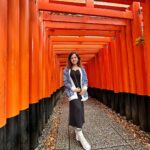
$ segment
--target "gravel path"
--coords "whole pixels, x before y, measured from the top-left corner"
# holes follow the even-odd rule
[[[145,145],[141,143],[139,139],[131,132],[130,132],[122,126],[112,117],[107,113],[106,113],[102,107],[106,107],[104,105],[92,98],[89,98],[85,103],[84,101],[85,117],[85,123],[83,126],[83,132],[86,138],[92,146],[92,150],[148,150]],[[75,138],[74,128],[72,126],[68,126],[68,121],[69,103],[67,99],[63,96],[59,101],[54,110],[53,117],[50,118],[55,118],[55,122],[51,123],[54,119],[49,120],[49,125],[47,125],[47,129],[44,130],[48,132],[45,135],[41,136],[46,138],[39,138],[42,144],[41,149],[39,144],[38,150],[49,150],[53,149],[58,150],[83,150],[81,145],[80,142],[76,141]],[[49,127],[50,125],[51,124],[51,128]],[[52,133],[52,131],[54,132],[56,133]]]

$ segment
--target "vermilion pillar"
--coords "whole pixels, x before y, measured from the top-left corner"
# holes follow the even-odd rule
[[[29,71],[30,79],[29,78],[30,84],[29,88],[30,94],[29,92],[30,102],[30,109],[29,114],[30,118],[30,149],[34,149],[38,144],[39,125],[39,113],[38,108],[39,110],[39,103],[38,105],[39,99],[39,28],[37,3],[38,2],[34,0],[30,0],[29,3],[29,10],[30,14],[29,25],[29,47],[30,51],[29,56],[29,63],[30,67]]]
[[[110,75],[109,73],[109,80],[108,78],[109,82],[109,90],[112,91],[114,90],[113,79],[113,73],[112,64],[112,60],[110,50],[110,42],[107,47],[107,52],[108,66]]]
[[[131,119],[132,118],[134,123],[138,124],[138,115],[137,102],[134,97],[131,93],[131,89],[130,84],[134,84],[131,82],[130,83],[130,79],[129,75],[130,75],[129,65],[134,65],[129,62],[131,61],[128,54],[128,53],[132,53],[133,49],[129,49],[132,41],[128,41],[126,32],[126,27],[122,27],[121,33],[120,34],[121,50],[121,58],[120,56],[122,63],[122,73],[123,81],[122,79],[123,83],[123,93],[122,97],[123,96],[121,100],[123,99],[125,101],[123,101],[125,108],[124,106],[125,110],[125,113],[127,117],[127,119]],[[135,109],[131,109],[133,104]],[[130,40],[132,38],[128,36]],[[134,57],[130,58],[133,59],[133,58]]]
[[[147,100],[148,104],[148,110],[147,114],[150,114],[150,45],[149,47],[150,39],[150,22],[149,18],[150,14],[150,1],[148,0],[145,1],[143,12],[144,10],[143,16],[144,14],[144,41],[145,39],[144,49],[146,64],[146,70],[147,84],[147,88],[148,102]],[[150,117],[148,117],[148,127],[150,131]]]
[[[123,80],[124,78],[122,77],[126,75],[124,74],[123,69],[125,69],[124,66],[124,62],[122,61],[127,57],[123,56],[124,57],[126,57],[124,58],[122,58],[122,55],[125,48],[124,40],[123,38],[120,42],[119,36],[120,38],[120,33],[117,32],[116,34],[115,41],[115,45],[116,49],[114,49],[114,54],[113,58],[115,63],[115,67],[117,71],[117,76],[116,80],[118,80],[118,84],[117,91],[119,92],[116,92],[114,100],[115,100],[115,107],[116,111],[123,115],[124,114],[123,109],[124,111],[124,102],[122,96],[122,95],[124,92],[124,85],[125,87]]]
[[[98,59],[99,61],[98,53],[95,57],[95,61],[96,71],[95,69],[96,73],[96,87],[99,88],[100,82],[100,70],[99,63]]]
[[[2,0],[1,2],[0,9],[0,21],[1,19],[0,28],[0,42],[1,40],[0,47],[0,77],[1,75],[0,84],[0,94],[1,92],[0,97],[0,128],[4,126],[6,122],[6,99],[7,93],[6,89],[7,85],[7,2],[6,0]]]
[[[20,149],[25,150],[25,149],[28,150],[29,148],[29,134],[27,129],[29,128],[29,110],[28,112],[29,104],[29,0],[20,0],[20,38],[20,47],[19,45],[20,51],[20,111],[21,109],[20,116],[20,135],[21,145]]]
[[[128,60],[129,76],[129,81],[130,85],[129,83],[130,89],[130,93],[135,94],[136,94],[136,90],[135,71],[134,58],[135,60],[133,52],[133,43],[132,45],[133,41],[132,36],[131,25],[131,21],[127,21],[127,25],[125,29],[126,31],[126,42],[127,54]]]
[[[140,126],[143,130],[147,130],[148,129],[147,116],[147,103],[144,96],[146,95],[146,77],[145,79],[146,74],[145,67],[144,52],[144,48],[142,44],[140,42],[137,46],[136,43],[136,39],[137,39],[142,36],[142,32],[141,27],[142,23],[140,11],[140,4],[136,2],[134,2],[132,7],[133,13],[133,19],[132,23],[133,47],[134,56],[135,66],[135,74],[137,89],[137,95],[138,105],[140,106],[138,111],[139,115],[139,120]]]
[[[105,48],[104,52],[106,53],[104,53],[105,57],[106,67],[105,65],[106,69],[106,73],[105,73],[107,80],[106,79],[107,85],[106,89],[109,90],[107,91],[113,90],[112,83],[112,74],[110,66],[110,54],[109,47],[108,44]]]
[[[6,137],[5,139],[6,132],[5,128],[6,122],[6,109],[7,91],[7,2],[6,0],[2,0],[0,6],[0,39],[1,43],[0,41],[0,78],[1,76],[0,81],[0,137],[1,149],[6,149]]]
[[[29,106],[29,39],[28,41],[29,37],[29,0],[20,0],[20,32],[20,94],[21,104],[20,109],[23,110],[27,109]]]
[[[43,83],[45,78],[44,77],[44,73],[45,73],[43,64],[44,50],[44,28],[43,17],[43,13],[41,10],[39,13],[39,42],[40,40],[39,49],[39,99],[41,99],[45,96],[43,92]]]
[[[45,50],[47,50],[46,54],[47,52],[47,68],[50,68],[46,71],[48,71],[48,80],[49,84],[47,86],[47,95],[51,95],[54,91],[54,84],[53,86],[54,80],[54,75],[55,77],[54,73],[55,75],[54,71],[56,70],[53,70],[54,66],[54,60],[53,49],[52,40],[50,36],[49,35],[49,39],[47,36],[48,40],[48,44],[47,42],[48,48]]]
[[[8,54],[7,61],[7,69],[8,67],[7,73],[8,71],[7,78],[7,118],[9,118],[7,124],[7,132],[6,143],[7,141],[6,149],[19,149],[20,144],[19,139],[19,132],[18,128],[19,122],[18,117],[20,109],[20,62],[19,43],[19,0],[9,0],[8,3],[8,37],[7,50]]]
[[[46,32],[43,28],[43,43],[42,56],[42,66],[43,72],[42,70],[43,76],[42,74],[43,78],[42,85],[42,89],[43,97],[46,97],[46,59],[45,61],[46,55],[46,51],[45,53],[46,49],[46,45],[47,41],[46,43],[47,37],[46,36]],[[44,28],[44,24],[43,22],[43,26]]]
[[[113,39],[111,42],[110,53],[112,62],[113,74],[113,80],[114,84],[113,82],[114,88],[114,92],[117,93],[119,92],[119,83],[118,78],[119,80],[119,74],[117,66],[118,66],[117,61],[118,57],[117,56],[117,48],[115,40]]]
[[[38,74],[39,74],[38,70],[39,64],[39,34],[38,17],[37,4],[35,3],[38,3],[33,0],[30,0],[30,24],[29,33],[30,47],[30,103],[33,104],[38,102],[39,94]]]
[[[116,43],[116,38],[114,38],[114,40],[113,38],[111,42],[110,53],[111,59],[112,61],[113,77],[114,93],[114,98],[113,96],[111,107],[117,111],[119,111],[118,103],[119,105],[118,100],[119,99],[118,96],[119,92],[121,92],[121,88],[120,81],[121,83],[120,74],[121,73],[119,69],[121,68],[117,67],[120,65],[119,60],[120,55],[119,57],[119,55],[117,41]]]
[[[99,88],[103,87],[102,86],[102,78],[101,71],[102,73],[101,68],[101,49],[98,53],[98,64],[99,68],[98,66],[99,70]]]
[[[121,92],[129,93],[130,92],[129,83],[129,70],[128,66],[129,68],[128,64],[129,65],[128,61],[127,50],[126,40],[125,27],[122,27],[122,29],[120,33],[119,35],[118,33],[118,39],[119,37],[118,44],[120,43],[121,44],[120,47],[120,58],[119,56],[121,64],[121,69],[120,67],[122,74],[121,72],[121,76],[122,80],[121,78],[122,84],[122,90]]]
[[[8,97],[7,104],[7,117],[9,118],[18,115],[19,111],[20,104],[19,99],[20,101],[20,97],[19,88],[20,90],[19,81],[20,81],[19,72],[20,67],[19,64],[19,26],[19,0],[13,1],[15,0],[10,0],[8,3],[8,34],[9,32],[8,41],[8,45],[7,43],[8,51],[8,72],[8,89],[7,89],[9,94],[6,96]]]
[[[128,73],[129,79],[130,95],[129,95],[130,97],[131,98],[126,100],[126,104],[127,112],[126,110],[127,115],[132,117],[133,121],[135,124],[139,124],[139,117],[138,112],[139,114],[138,106],[138,102],[136,94],[137,92],[136,84],[136,80],[135,75],[136,77],[135,70],[135,60],[133,46],[133,42],[131,28],[131,21],[127,21],[127,25],[125,29],[126,41],[127,54],[128,60],[128,68],[129,72]],[[131,114],[130,112],[129,110],[131,110]]]
[[[45,54],[44,49],[44,28],[43,17],[43,13],[41,10],[39,13],[39,40],[40,41],[39,44],[39,77],[38,75],[39,79],[39,131],[41,132],[44,127],[44,125],[46,121],[45,114],[46,114],[44,109],[47,107],[44,107],[45,103],[45,83],[44,85],[45,77],[45,72],[44,57],[44,52]]]
[[[150,18],[149,20],[150,12],[150,1],[148,0],[146,0],[144,4],[144,8],[143,10],[144,14],[143,12],[144,18],[144,41],[145,39],[144,50],[146,63],[146,67],[147,83],[147,95],[150,96],[150,45],[149,47],[150,41]]]
[[[145,71],[144,53],[142,44],[136,45],[136,39],[142,36],[141,25],[141,18],[139,13],[140,9],[140,4],[137,2],[133,2],[132,8],[133,12],[132,30],[133,46],[133,50],[135,65],[135,74],[137,89],[137,94],[140,95],[144,95],[146,94],[145,89],[144,79],[145,73],[144,75]]]

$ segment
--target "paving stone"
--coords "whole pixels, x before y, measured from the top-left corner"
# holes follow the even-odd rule
[[[111,150],[133,150],[131,146],[129,145],[127,145],[125,146],[113,147],[113,149]]]
[[[145,146],[136,139],[132,139],[125,141],[135,150],[148,150]]]
[[[117,131],[115,132],[119,132],[117,133],[121,135],[123,139],[127,140],[128,139],[135,139],[135,138],[132,133],[130,133],[126,130],[122,128],[124,127],[122,127],[117,123],[113,121],[111,124],[111,126]]]
[[[68,126],[68,104],[65,100],[63,104],[62,112],[61,116],[60,121],[61,122],[59,127],[58,132],[59,133],[57,139],[56,146],[56,150],[65,150],[69,149],[69,141]]]

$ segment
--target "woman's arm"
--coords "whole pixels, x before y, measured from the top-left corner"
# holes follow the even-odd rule
[[[70,79],[69,81],[68,73],[66,69],[64,69],[64,73],[63,80],[65,87],[72,90],[73,91],[75,91],[76,87],[72,86]]]
[[[64,75],[63,73],[64,77],[63,75],[63,81],[66,88],[70,89],[71,87],[71,83],[68,78],[67,70],[65,68],[64,71]]]
[[[81,87],[86,90],[87,90],[88,86],[88,83],[87,74],[85,70],[85,69],[84,67],[82,72],[83,74],[83,85],[85,86]]]

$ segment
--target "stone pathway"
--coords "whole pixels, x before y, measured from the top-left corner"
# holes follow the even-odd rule
[[[100,109],[96,103],[94,99],[90,98],[88,100],[84,102],[85,116],[85,123],[83,126],[83,132],[86,138],[91,145],[92,146],[92,150],[147,150],[139,141],[139,140],[134,137],[133,134],[130,133],[122,127],[105,113],[105,112]],[[76,141],[75,138],[74,128],[72,126],[68,126],[68,123],[69,103],[67,99],[63,99],[62,112],[61,116],[60,117],[60,127],[59,125],[57,140],[55,150],[83,150],[82,146],[81,146],[80,142]]]

